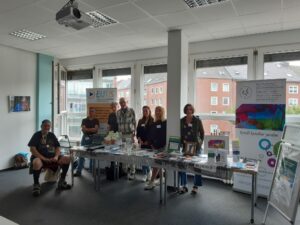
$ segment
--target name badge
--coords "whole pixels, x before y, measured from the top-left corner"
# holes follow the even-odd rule
[[[192,127],[192,124],[190,123],[189,122],[188,127]]]
[[[145,124],[141,124],[142,127],[145,127]]]
[[[161,125],[159,125],[155,126],[159,129],[161,128]]]
[[[91,139],[89,137],[85,137],[86,142],[87,141]]]

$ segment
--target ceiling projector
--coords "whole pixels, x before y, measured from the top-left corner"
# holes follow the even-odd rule
[[[71,27],[77,30],[79,30],[89,26],[92,25],[92,19],[87,15],[83,12],[81,12],[78,8],[78,4],[74,1],[76,0],[70,0],[67,4],[63,6],[63,8],[59,10],[56,14],[56,21],[60,24],[64,25],[67,27]]]

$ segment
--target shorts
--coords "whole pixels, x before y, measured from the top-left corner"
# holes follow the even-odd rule
[[[58,169],[60,165],[56,162],[46,162],[42,160],[43,165],[42,168],[45,169],[51,169],[53,171],[57,171],[57,169]],[[33,166],[32,164],[33,160],[37,157],[31,157],[30,162],[30,174],[34,173],[33,172]],[[58,158],[59,161],[62,156],[61,154]]]

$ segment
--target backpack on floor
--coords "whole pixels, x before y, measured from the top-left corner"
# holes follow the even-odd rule
[[[27,168],[28,166],[28,162],[27,153],[19,153],[15,155],[14,158],[14,168],[16,169]]]

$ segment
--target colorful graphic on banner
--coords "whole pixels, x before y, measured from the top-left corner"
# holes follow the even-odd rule
[[[94,108],[96,109],[96,118],[99,120],[100,124],[99,133],[102,134],[106,134],[107,132],[107,125],[108,117],[111,112],[111,103],[117,101],[117,89],[115,88],[88,88],[90,89],[86,89],[87,105],[87,109]]]
[[[263,130],[274,130],[283,131],[285,118],[285,104],[243,104],[236,109],[236,128],[254,129]]]
[[[285,104],[286,82],[283,78],[278,80],[267,80],[245,81],[237,82],[237,91],[236,128],[237,135],[240,141],[240,148],[241,156],[260,160],[260,165],[257,186],[257,193],[260,195],[267,196],[271,186],[273,171],[276,164],[276,157],[283,130],[285,123]],[[233,188],[236,190],[247,191],[251,191],[251,177],[236,173],[234,176],[234,184]]]

